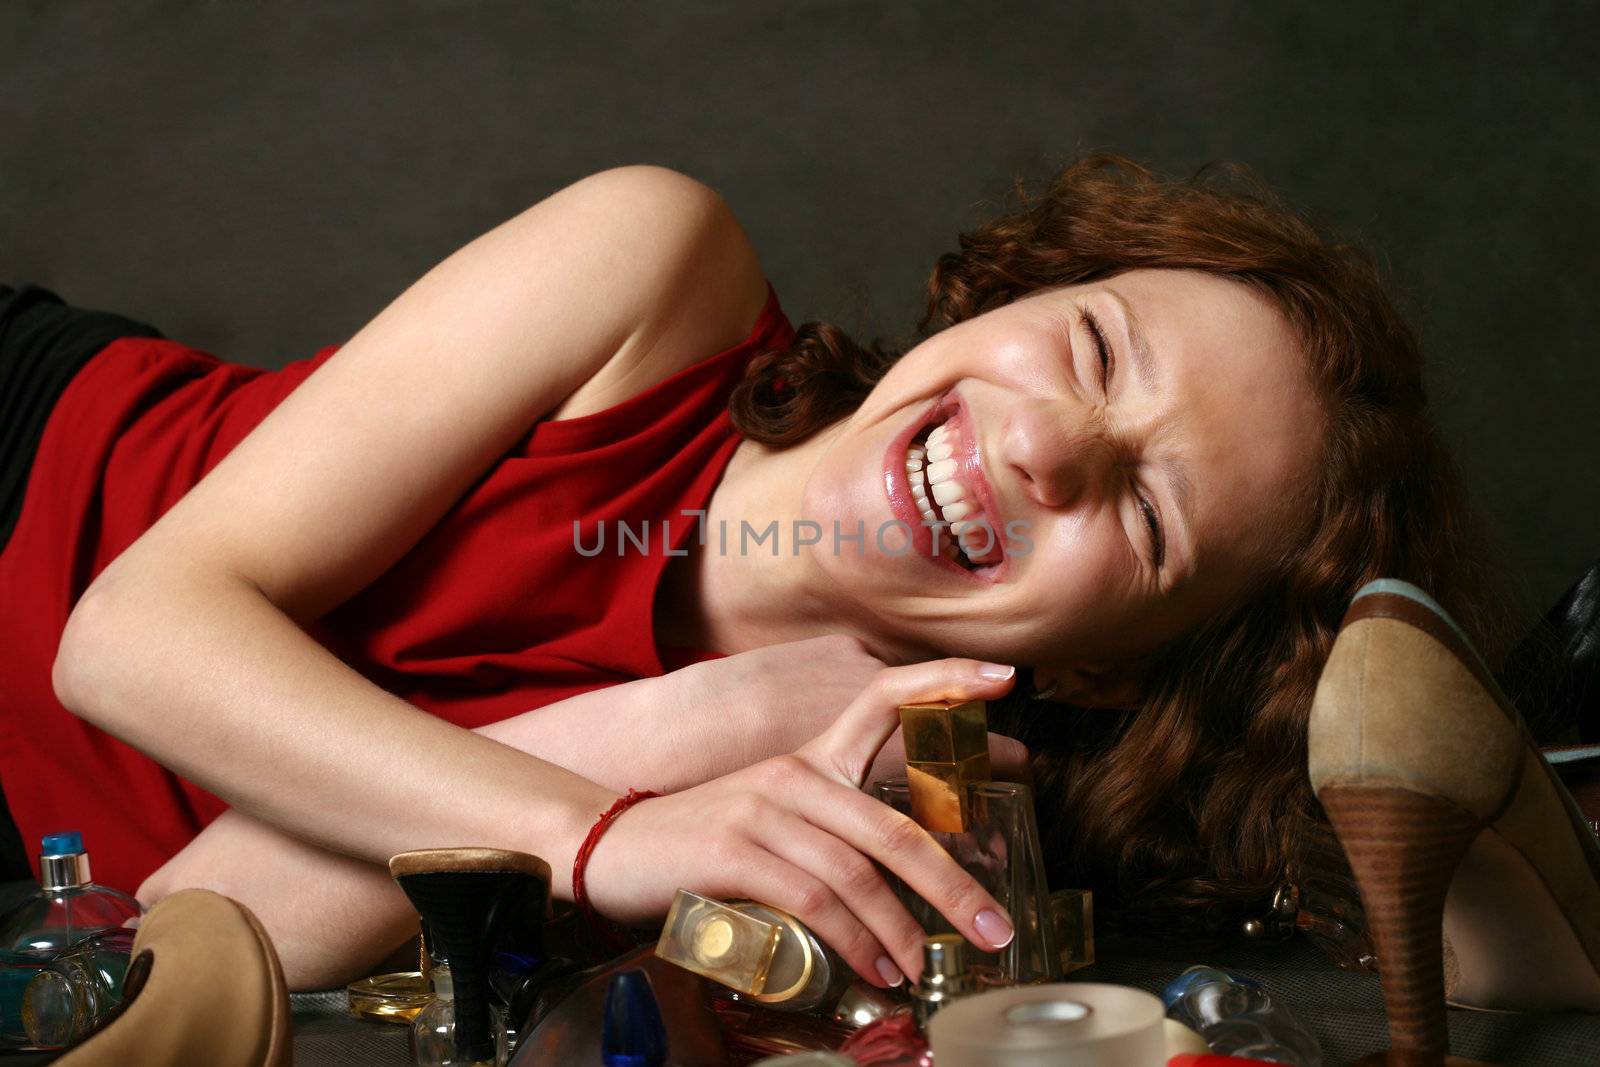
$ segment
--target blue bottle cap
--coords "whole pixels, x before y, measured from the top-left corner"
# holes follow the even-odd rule
[[[56,856],[81,854],[85,851],[81,831],[72,830],[68,831],[60,831],[44,835],[41,842],[41,856]]]
[[[642,969],[635,968],[612,975],[607,991],[603,1015],[602,1060],[604,1067],[663,1067],[667,1058],[667,1039],[659,1008],[646,972]]]

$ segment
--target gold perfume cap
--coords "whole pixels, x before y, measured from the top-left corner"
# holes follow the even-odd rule
[[[900,712],[913,819],[930,832],[963,832],[967,827],[966,784],[991,780],[992,772],[988,753],[986,704],[982,701],[951,702],[941,701],[902,705]]]
[[[761,994],[765,989],[781,933],[780,925],[745,913],[727,904],[680,889],[675,895],[656,949],[657,957],[747,994]]]

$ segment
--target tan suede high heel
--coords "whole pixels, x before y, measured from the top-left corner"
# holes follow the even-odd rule
[[[1309,726],[1309,769],[1313,787],[1347,852],[1364,903],[1376,948],[1393,1048],[1409,1062],[1437,1062],[1449,1052],[1445,1002],[1486,1009],[1600,1011],[1600,845],[1522,723],[1457,625],[1425,592],[1402,581],[1382,580],[1363,587],[1351,604],[1317,689]],[[1446,938],[1453,951],[1447,990],[1443,945]]]

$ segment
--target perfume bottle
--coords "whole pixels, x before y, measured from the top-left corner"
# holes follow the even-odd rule
[[[21,1009],[22,1023],[31,1046],[43,1049],[65,1048],[79,1041],[106,1019],[121,1001],[122,985],[131,955],[135,931],[121,927],[88,936],[58,955],[31,979],[25,989]]]
[[[481,1009],[485,1014],[487,1040],[467,1042],[458,1040],[456,1001],[450,966],[445,962],[434,966],[429,976],[431,999],[412,1019],[410,1025],[410,1043],[413,1062],[420,1067],[505,1067],[509,1054],[503,1018],[493,1004],[485,1002]]]
[[[1161,994],[1168,1018],[1181,1022],[1200,1034],[1213,1053],[1305,1067],[1321,1067],[1321,1051],[1317,1041],[1283,1005],[1274,1001],[1257,982],[1244,976],[1205,966],[1191,967],[1167,985]]]
[[[116,930],[141,914],[140,904],[128,894],[92,883],[89,861],[79,832],[71,831],[44,835],[40,848],[40,890],[0,917],[0,1048],[31,1047],[22,1015],[27,986],[61,954],[90,935]]]
[[[79,831],[46,834],[42,839],[40,859],[40,891],[0,918],[0,950],[53,956],[90,934],[121,927],[142,913],[141,905],[130,894],[92,883],[89,860]]]
[[[930,831],[935,840],[1004,907],[1011,916],[1017,936],[1001,951],[989,954],[968,946],[968,961],[982,984],[1007,985],[1058,981],[1062,973],[1061,955],[1055,941],[1057,923],[1052,918],[1031,789],[1024,784],[1005,782],[967,782],[964,787],[965,830],[957,832]],[[954,928],[940,913],[895,877],[889,880],[904,904],[929,935],[954,932]],[[913,789],[906,779],[890,779],[874,784],[877,798],[914,818]]]
[[[759,1003],[782,1011],[805,1012],[821,1009],[832,1012],[854,979],[853,972],[803,924],[787,913],[756,902],[744,901],[725,903],[680,889],[675,895],[656,948],[657,957],[714,980]]]

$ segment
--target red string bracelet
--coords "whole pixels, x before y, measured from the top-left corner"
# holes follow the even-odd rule
[[[630,789],[627,794],[619,799],[602,814],[590,830],[575,857],[572,875],[573,900],[585,923],[598,939],[620,949],[627,946],[619,932],[598,914],[588,896],[585,881],[585,869],[592,853],[605,831],[616,818],[640,801],[661,796],[659,792]]]

